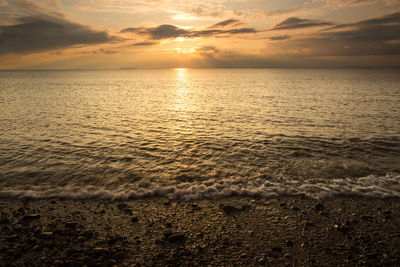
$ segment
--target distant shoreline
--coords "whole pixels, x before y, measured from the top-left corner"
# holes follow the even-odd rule
[[[251,67],[247,68],[239,67],[212,67],[208,68],[188,67],[182,67],[160,68],[136,68],[132,67],[112,68],[86,69],[0,69],[0,71],[94,71],[125,70],[158,70],[181,69],[238,69],[249,70],[253,69],[254,70],[266,69],[293,70],[400,70],[400,66],[396,67],[392,67],[388,66],[389,67],[382,67],[378,68],[374,67],[292,67],[288,68],[284,67]]]

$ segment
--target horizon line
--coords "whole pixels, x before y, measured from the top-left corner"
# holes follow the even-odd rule
[[[0,67],[0,71],[91,71],[112,70],[143,70],[180,69],[384,69],[400,69],[400,66],[382,66],[378,67],[370,66],[349,66],[337,67],[333,66],[313,67],[299,67],[293,66],[295,67],[148,67],[150,68],[142,67],[131,67],[109,68],[50,68],[31,68],[1,69]]]

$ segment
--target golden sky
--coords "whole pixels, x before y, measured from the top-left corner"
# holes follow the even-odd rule
[[[0,0],[0,69],[78,69],[139,68],[212,67],[400,67],[400,0],[229,0],[194,0],[188,1],[154,0]]]

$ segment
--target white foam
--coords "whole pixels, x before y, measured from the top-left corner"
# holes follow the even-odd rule
[[[0,197],[12,198],[17,197],[24,197],[41,199],[46,198],[89,199],[99,199],[118,200],[135,199],[149,197],[166,197],[172,199],[192,200],[196,199],[213,198],[221,198],[235,196],[245,196],[272,197],[284,195],[304,195],[311,198],[320,198],[331,197],[340,195],[351,196],[371,197],[375,198],[400,197],[400,174],[394,173],[389,173],[384,176],[379,176],[371,175],[355,179],[332,179],[308,180],[300,178],[296,179],[286,179],[282,178],[270,179],[258,179],[254,180],[238,179],[209,180],[200,182],[184,183],[176,183],[166,184],[156,183],[148,185],[132,184],[126,184],[112,189],[104,187],[88,186],[66,186],[62,187],[40,186],[31,186],[8,188],[4,188],[0,190]]]

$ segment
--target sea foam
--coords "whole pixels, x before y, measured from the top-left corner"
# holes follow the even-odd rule
[[[200,182],[163,184],[159,183],[149,184],[129,184],[121,185],[115,188],[111,188],[92,186],[86,186],[70,185],[61,187],[43,186],[22,186],[11,188],[4,188],[0,190],[0,197],[9,198],[20,198],[24,197],[38,199],[52,198],[75,199],[90,199],[121,200],[160,197],[165,197],[171,199],[187,200],[206,199],[215,199],[236,196],[263,197],[291,196],[302,195],[312,198],[322,198],[338,196],[354,196],[378,198],[400,197],[400,174],[396,173],[389,173],[384,176],[371,175],[359,178],[323,179],[317,179],[311,180],[299,178],[274,178],[249,180],[243,179],[232,179],[210,180]]]

